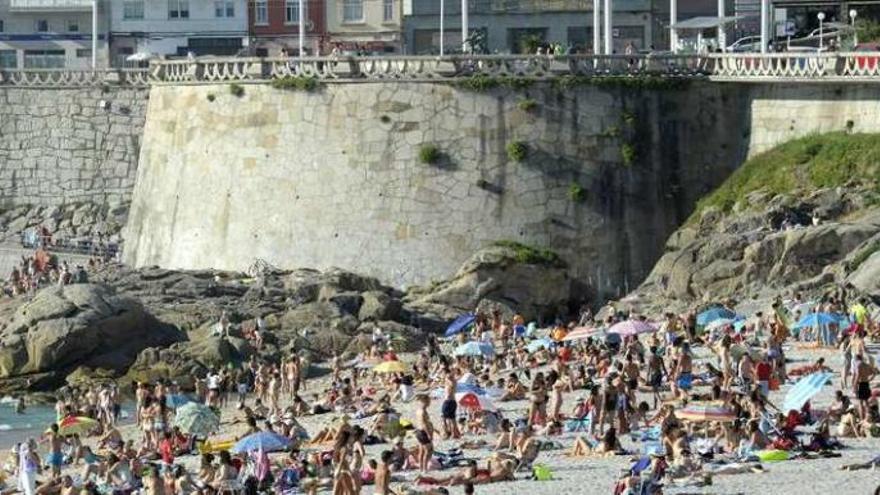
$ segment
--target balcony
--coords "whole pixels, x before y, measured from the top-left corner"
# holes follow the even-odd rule
[[[34,12],[77,12],[90,11],[93,4],[93,0],[10,0],[9,12],[17,12],[21,13]]]

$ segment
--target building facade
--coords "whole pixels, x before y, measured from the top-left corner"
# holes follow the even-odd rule
[[[241,52],[248,44],[248,14],[246,0],[113,0],[110,25],[111,55],[114,65],[125,65],[136,54],[142,54],[145,58],[151,56],[185,56],[191,53],[195,55],[231,55]]]
[[[482,29],[489,53],[523,53],[526,47],[536,41],[554,43],[577,49],[588,49],[592,46],[593,20],[593,0],[468,0],[469,35]],[[614,0],[612,38],[615,51],[622,53],[629,44],[639,51],[652,45],[653,31],[650,0]],[[407,0],[404,23],[407,53],[430,54],[439,52],[440,40],[440,0]],[[461,24],[461,0],[444,0],[444,47],[446,53],[460,52],[462,47]]]
[[[87,69],[92,67],[92,42],[93,0],[0,0],[0,69],[49,68]],[[98,46],[96,61],[99,68],[106,67],[108,62],[107,37],[107,0],[97,2],[97,20]]]
[[[377,55],[401,52],[403,47],[402,19],[403,15],[403,0],[327,0],[327,29],[331,44],[344,53],[364,53]]]
[[[292,55],[299,53],[299,32],[300,4],[303,9],[302,15],[305,21],[304,52],[309,55],[322,54],[322,47],[326,39],[325,0],[248,0],[248,10],[249,16],[248,27],[251,38],[253,54],[263,56],[279,56],[285,53]]]

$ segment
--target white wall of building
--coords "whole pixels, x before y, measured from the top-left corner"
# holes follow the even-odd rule
[[[4,68],[12,68],[10,63],[14,51],[15,68],[36,67],[56,67],[60,65],[67,68],[86,69],[91,67],[91,53],[92,15],[91,8],[51,9],[39,8],[39,2],[33,2],[34,8],[10,10],[10,0],[0,0],[0,64]],[[99,0],[98,25],[99,42],[97,55],[99,67],[106,67],[108,62],[107,37],[107,24],[108,0]]]
[[[115,0],[110,15],[110,23],[112,54],[115,63],[129,53],[147,53],[157,55],[176,55],[179,49],[187,47],[193,38],[217,38],[240,39],[242,46],[246,46],[248,25],[247,0]],[[174,12],[186,11],[186,18]]]

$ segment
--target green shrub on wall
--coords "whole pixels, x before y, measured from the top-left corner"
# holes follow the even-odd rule
[[[514,259],[519,263],[560,267],[566,266],[565,261],[554,251],[544,248],[539,248],[527,245],[511,240],[500,240],[493,243],[496,246],[513,250]]]
[[[440,151],[435,145],[431,144],[427,144],[422,146],[419,150],[419,159],[421,163],[426,164],[434,164],[439,161],[440,157]]]
[[[524,98],[517,101],[517,105],[519,109],[525,112],[530,112],[536,109],[538,104],[534,99],[528,98]]]
[[[314,91],[320,86],[320,82],[316,77],[298,76],[288,76],[272,80],[271,85],[274,89],[285,90]]]
[[[509,159],[516,162],[520,162],[524,161],[528,153],[528,148],[526,144],[520,141],[516,141],[509,143],[506,147],[507,154]]]
[[[576,203],[580,203],[586,200],[586,191],[580,184],[572,182],[569,187],[569,197],[571,201]]]
[[[625,143],[621,145],[621,158],[624,165],[628,167],[632,165],[635,161],[636,157],[636,152],[635,148],[631,143]]]
[[[241,97],[244,95],[245,91],[244,87],[242,85],[235,83],[233,83],[229,85],[229,89],[230,93],[231,94],[236,97]]]

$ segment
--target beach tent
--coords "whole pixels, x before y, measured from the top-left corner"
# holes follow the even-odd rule
[[[700,313],[697,317],[697,326],[705,327],[714,321],[720,319],[732,319],[736,318],[736,313],[731,310],[721,306],[715,306]]]

